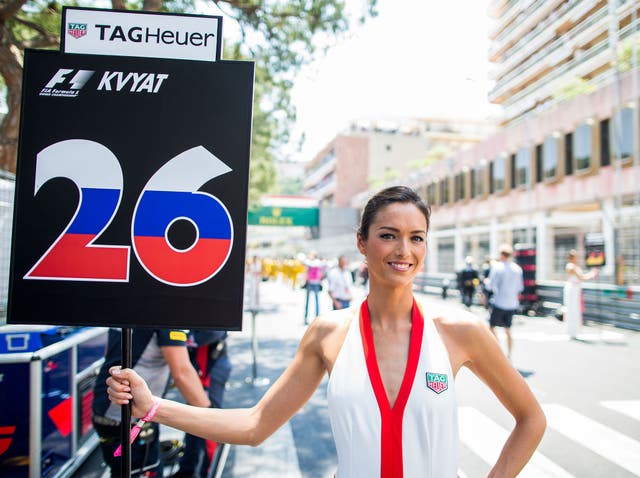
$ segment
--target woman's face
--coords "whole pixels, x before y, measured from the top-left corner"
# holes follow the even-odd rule
[[[394,203],[378,211],[369,228],[367,241],[358,236],[358,247],[360,251],[366,258],[369,270],[370,280],[379,281],[393,285],[405,285],[412,282],[416,274],[422,269],[426,250],[426,236],[427,232],[426,219],[422,212],[413,203]]]

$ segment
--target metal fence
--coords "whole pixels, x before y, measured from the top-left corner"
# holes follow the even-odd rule
[[[6,323],[6,315],[8,292],[10,253],[12,230],[13,204],[14,200],[15,176],[9,173],[0,170],[0,325]]]

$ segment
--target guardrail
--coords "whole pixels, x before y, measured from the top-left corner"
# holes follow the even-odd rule
[[[603,323],[626,329],[640,331],[640,287],[616,286],[608,284],[590,283],[583,283],[583,289],[584,305],[583,320]],[[562,306],[563,282],[542,282],[537,284],[537,292],[542,305],[542,310],[548,313],[553,313]]]
[[[584,305],[585,309],[583,315],[584,320],[612,325],[616,327],[640,331],[640,287],[634,286],[618,286],[592,282],[583,284]],[[541,281],[536,284],[536,293],[538,297],[538,303],[529,305],[532,310],[541,315],[553,315],[560,311],[563,304],[563,291],[564,283],[559,281]],[[423,273],[417,275],[414,281],[414,287],[427,294],[441,295],[445,279],[449,281],[447,287],[447,296],[460,297],[455,274],[427,274]],[[480,304],[479,295],[475,294],[474,303]]]

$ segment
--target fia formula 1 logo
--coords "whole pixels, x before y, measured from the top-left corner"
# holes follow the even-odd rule
[[[87,70],[79,70],[60,68],[53,76],[41,91],[39,96],[50,96],[77,97],[79,92],[93,75],[95,71]]]

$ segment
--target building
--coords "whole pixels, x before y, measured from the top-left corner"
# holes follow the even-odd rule
[[[605,263],[600,273],[602,283],[640,285],[640,169],[638,156],[640,71],[632,53],[638,50],[640,2],[616,0],[493,0],[488,10],[495,19],[489,56],[494,63],[495,84],[489,99],[503,106],[504,112],[499,129],[485,140],[425,168],[419,176],[421,182],[405,181],[421,191],[432,206],[432,226],[427,273],[452,273],[467,255],[471,255],[480,263],[487,254],[495,257],[502,242],[534,244],[537,251],[537,281],[563,280],[567,251],[575,247],[584,258],[588,241],[596,237],[604,241]],[[362,207],[368,194],[360,194],[351,200],[354,207]]]
[[[343,208],[351,207],[352,198],[359,193],[366,191],[372,186],[379,185],[390,179],[405,177],[416,172],[429,158],[430,153],[444,152],[449,153],[469,144],[475,143],[486,136],[491,126],[484,122],[469,120],[435,119],[404,119],[398,120],[354,121],[349,129],[338,135],[323,148],[305,167],[304,194],[314,197],[324,206]]]

